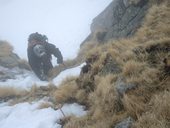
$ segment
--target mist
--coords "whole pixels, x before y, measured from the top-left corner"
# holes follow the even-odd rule
[[[20,58],[27,59],[27,41],[28,37],[31,33],[38,32],[47,35],[49,42],[55,44],[61,51],[63,55],[64,59],[73,58],[75,57],[79,49],[81,42],[87,37],[90,32],[90,25],[94,17],[104,10],[112,0],[0,0],[0,14],[1,18],[0,23],[0,40],[5,40],[9,42],[14,48],[14,52],[18,54]]]

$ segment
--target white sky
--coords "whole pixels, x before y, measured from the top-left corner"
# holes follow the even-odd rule
[[[10,42],[14,48],[14,52],[15,52],[22,58],[27,59],[27,39],[30,33],[38,32],[42,34],[46,34],[49,39],[49,42],[55,44],[61,51],[63,55],[64,59],[71,58],[75,57],[78,51],[80,43],[85,39],[90,32],[90,24],[92,23],[92,19],[105,9],[112,0],[0,0],[0,40],[6,40]]]

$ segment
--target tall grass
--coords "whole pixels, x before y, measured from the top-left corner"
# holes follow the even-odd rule
[[[139,28],[134,37],[127,39],[114,40],[112,39],[105,44],[100,43],[91,48],[86,56],[86,61],[90,61],[90,65],[91,67],[87,73],[82,74],[76,79],[69,81],[62,85],[56,94],[64,103],[68,98],[73,98],[82,103],[85,103],[88,109],[88,113],[86,116],[79,118],[72,117],[64,126],[66,128],[108,128],[115,127],[117,123],[130,116],[134,119],[133,128],[170,128],[169,118],[170,116],[170,103],[169,99],[170,81],[169,75],[166,67],[169,63],[169,51],[164,49],[170,49],[170,37],[169,39],[170,31],[169,25],[170,17],[170,5],[168,4],[168,0],[160,1],[158,0],[154,1],[150,0],[151,6],[146,16],[142,26]],[[108,58],[108,54],[112,61],[115,61],[121,69],[119,73],[114,74],[110,73],[105,75],[101,74],[101,70],[109,63]],[[123,95],[120,97],[116,89],[118,85],[118,81],[121,77],[124,80],[123,83],[125,87],[131,84],[137,85],[132,89],[125,91]],[[134,0],[133,0],[130,2],[139,2]],[[168,59],[165,64],[164,59]]]

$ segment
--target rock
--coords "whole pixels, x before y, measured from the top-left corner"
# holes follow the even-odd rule
[[[7,68],[11,68],[18,67],[22,69],[30,70],[30,67],[27,61],[25,61],[21,60],[17,54],[13,53],[9,54],[11,55],[5,56],[0,56],[0,66],[2,66]]]
[[[9,79],[16,79],[18,75],[22,75],[20,76],[25,77],[24,74],[25,73],[29,70],[22,69],[17,67],[13,68],[8,68],[1,66],[0,67],[0,82],[4,82],[8,80]]]
[[[19,61],[20,58],[15,54],[13,54],[15,53],[11,54],[8,56],[1,56],[0,59],[0,65],[8,68],[16,67],[18,65]]]
[[[121,72],[121,70],[118,65],[118,64],[113,61],[109,62],[111,63],[107,63],[106,66],[105,64],[100,73],[104,75],[106,75],[110,73],[112,74],[116,74]]]
[[[142,22],[148,8],[149,7],[148,0],[114,0],[106,9],[95,18],[94,18],[92,23],[91,26],[91,35],[88,36],[83,43],[85,43],[85,41],[90,41],[88,40],[92,39],[95,35],[98,41],[99,40],[99,43],[107,41],[111,38],[117,39],[119,38],[128,37],[132,36],[141,25]]]
[[[13,47],[7,42],[5,41],[1,41],[0,39],[0,65],[4,67],[11,68],[16,66],[17,64],[18,66],[18,62],[20,58],[14,53],[11,51],[13,51]]]
[[[131,128],[132,125],[134,121],[133,118],[129,117],[125,119],[116,125],[114,128]]]
[[[15,74],[13,72],[9,72],[11,71],[6,68],[0,66],[0,81],[4,82],[8,79],[14,79],[15,78]]]
[[[129,90],[136,88],[138,86],[136,84],[128,83],[127,84],[123,78],[118,78],[118,80],[116,82],[116,90],[118,94],[119,97],[121,97]]]
[[[16,54],[13,52],[13,47],[6,41],[4,41],[0,40],[0,66],[7,67],[5,68],[9,68],[20,67],[18,68],[30,70],[30,68],[28,62],[25,60],[20,59],[20,57]]]
[[[129,0],[123,0],[123,4],[126,6],[124,7],[128,7],[129,5]]]
[[[115,74],[122,72],[121,71],[120,67],[119,66],[116,62],[117,61],[113,60],[114,59],[110,56],[112,55],[107,54],[107,55],[104,61],[103,65],[104,65],[101,70],[100,73],[100,74],[105,75],[110,74],[108,73]]]

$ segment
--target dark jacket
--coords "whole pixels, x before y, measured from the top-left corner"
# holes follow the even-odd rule
[[[63,58],[61,53],[59,49],[55,47],[56,46],[47,42],[43,43],[39,42],[32,41],[34,42],[29,42],[27,50],[28,60],[29,63],[32,69],[38,77],[42,80],[47,80],[47,75],[49,71],[50,70],[54,67],[53,66],[51,62],[52,56],[53,54],[57,59],[57,63],[59,64],[63,63]],[[43,45],[44,49],[45,47],[45,52],[46,54],[44,56],[40,57],[38,57],[35,53],[33,49],[37,44]]]

